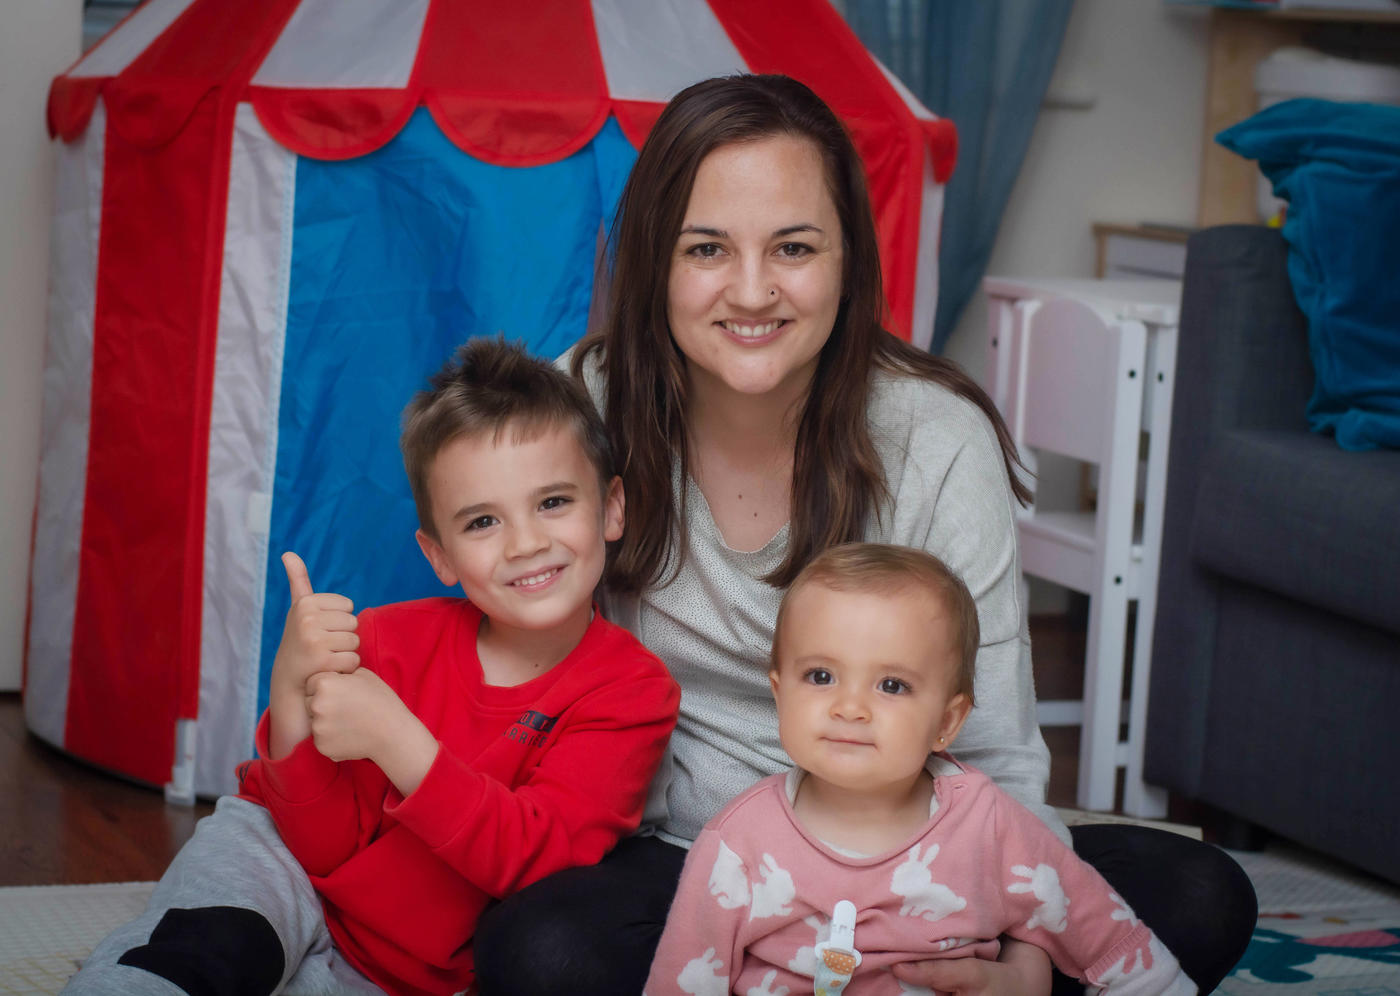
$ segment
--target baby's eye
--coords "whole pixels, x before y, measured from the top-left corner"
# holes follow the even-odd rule
[[[807,671],[803,676],[804,680],[810,683],[818,685],[826,685],[831,684],[834,680],[833,674],[824,668],[815,668]]]
[[[541,510],[554,510],[565,506],[571,503],[572,499],[567,496],[561,495],[556,495],[545,498],[540,504]]]
[[[487,515],[483,515],[470,520],[465,527],[465,531],[471,531],[485,529],[496,524],[497,520],[493,516]]]
[[[894,678],[885,678],[880,681],[878,688],[882,692],[893,695],[905,694],[912,690],[910,685],[906,682],[902,680]]]

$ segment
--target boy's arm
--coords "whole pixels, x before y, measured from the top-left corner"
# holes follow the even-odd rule
[[[738,903],[736,896],[722,903],[711,893],[710,882],[722,845],[718,833],[707,828],[697,838],[689,851],[644,990],[644,996],[678,996],[683,993],[728,992],[739,974],[743,950],[738,941],[738,935],[748,911],[747,903]]]
[[[475,759],[463,759],[443,746],[417,789],[389,812],[471,883],[492,897],[502,897],[562,868],[595,863],[622,837],[638,827],[652,776],[659,765],[677,716],[679,688],[657,661],[653,667],[627,669],[627,678],[597,686],[568,708],[553,732],[554,742],[513,786],[475,769]],[[590,661],[588,666],[613,666]]]
[[[1006,934],[1044,949],[1062,972],[1113,993],[1128,996],[1163,994],[1190,996],[1197,989],[1169,951],[1095,869],[1062,843],[1039,819],[1005,795],[998,802],[995,825],[1001,858],[1001,887],[1015,921]]]
[[[284,757],[311,733],[306,704],[307,682],[312,675],[327,671],[351,673],[359,666],[357,622],[350,599],[336,593],[314,593],[305,564],[299,556],[289,550],[282,559],[288,578],[291,600],[283,635],[272,668],[269,692],[269,716],[270,728],[267,757],[276,760]]]
[[[271,746],[272,712],[270,707],[254,733],[258,759],[240,768],[240,794],[262,804],[270,811],[287,847],[311,875],[325,875],[341,865],[366,844],[379,825],[379,817],[388,783],[368,766],[343,765],[323,755],[309,736],[294,744],[286,754],[274,760]],[[362,640],[365,665],[354,672],[368,674],[383,664],[376,651],[376,611],[368,609],[359,619],[358,633]],[[307,717],[307,701],[303,693],[300,711]]]

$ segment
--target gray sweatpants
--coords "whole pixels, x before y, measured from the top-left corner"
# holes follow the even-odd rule
[[[322,908],[307,875],[283,843],[268,812],[261,806],[233,797],[223,797],[212,815],[204,818],[158,882],[144,914],[104,937],[62,993],[101,996],[171,996],[198,991],[298,996],[381,993],[379,989],[339,955],[324,922]]]

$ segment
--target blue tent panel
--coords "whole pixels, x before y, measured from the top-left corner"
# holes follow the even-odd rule
[[[297,164],[290,280],[273,501],[262,627],[259,708],[265,708],[272,662],[290,603],[280,553],[292,548],[306,560],[315,589],[342,592],[361,607],[444,593],[412,539],[418,522],[398,451],[399,414],[416,390],[468,337],[503,335],[550,359],[570,347],[586,330],[599,226],[610,219],[636,152],[610,119],[590,144],[565,160],[525,170],[491,165],[468,157],[445,138],[422,108],[388,145],[362,158],[335,162],[300,159]]]

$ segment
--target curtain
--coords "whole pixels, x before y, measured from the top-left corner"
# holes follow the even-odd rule
[[[946,188],[939,256],[939,297],[931,351],[941,352],[959,317],[976,290],[994,246],[1002,215],[1028,146],[1039,108],[1054,68],[1073,0],[833,0],[864,44],[936,114],[954,121],[959,135],[958,163]]]

